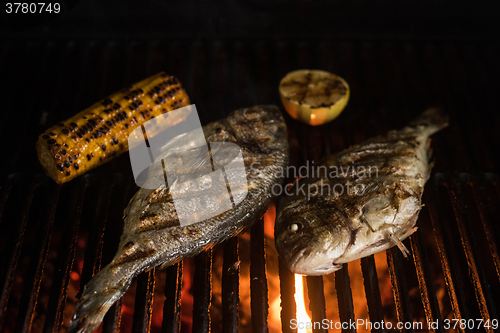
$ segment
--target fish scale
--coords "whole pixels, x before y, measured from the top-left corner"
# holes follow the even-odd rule
[[[431,153],[428,137],[447,126],[447,119],[436,109],[428,109],[408,126],[398,131],[391,131],[384,136],[373,138],[338,153],[330,156],[317,165],[318,172],[312,172],[312,177],[299,179],[280,202],[275,227],[275,237],[276,247],[282,259],[292,272],[307,275],[324,275],[340,269],[343,264],[387,249],[395,245],[406,255],[408,251],[401,241],[416,230],[415,226],[421,206],[421,199],[425,183],[429,177],[432,166],[429,160]]]

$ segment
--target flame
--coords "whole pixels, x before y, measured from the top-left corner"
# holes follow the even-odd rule
[[[302,275],[295,274],[295,295],[297,322],[302,323],[305,328],[306,323],[310,323],[311,319],[306,311],[304,299],[303,284],[303,279]],[[297,333],[309,333],[313,332],[309,329],[297,327]]]
[[[281,321],[281,299],[279,273],[279,263],[278,254],[275,247],[274,236],[274,224],[276,217],[276,206],[272,204],[264,216],[264,232],[266,252],[266,268],[268,277],[267,281],[268,285],[268,296],[270,301],[269,312],[269,332],[272,333],[282,332]]]
[[[271,326],[278,325],[274,328],[269,330],[270,332],[275,330],[276,329],[277,332],[282,327],[278,326],[281,324],[281,299],[280,297],[276,297],[274,301],[271,304],[269,310],[269,316],[273,319],[270,324]]]

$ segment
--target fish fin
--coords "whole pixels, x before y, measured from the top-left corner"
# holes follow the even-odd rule
[[[343,268],[343,264],[341,264],[333,263],[334,271],[335,271],[339,270]]]
[[[108,265],[95,275],[83,289],[83,293],[77,304],[74,315],[71,320],[68,331],[72,333],[90,333],[97,330],[109,308],[119,299],[121,298],[129,287],[133,277],[131,274],[122,274],[124,272],[114,273],[110,265]]]
[[[415,119],[411,122],[410,127],[416,127],[423,126],[429,129],[430,135],[448,126],[448,122],[449,120],[448,116],[444,115],[441,109],[434,107],[428,109]]]
[[[409,254],[409,251],[399,238],[395,236],[395,235],[391,233],[389,237],[391,238],[391,240],[395,242],[395,244],[399,249],[402,253],[405,258],[407,258]]]
[[[411,235],[415,233],[418,229],[420,227],[417,226],[415,227],[414,227],[409,235]]]
[[[433,149],[430,145],[431,143],[431,139],[429,138],[427,142],[427,159],[430,160],[432,158],[433,154]]]
[[[409,222],[410,218],[409,218],[404,222],[403,222],[402,226],[404,226]],[[393,219],[393,223],[394,225],[394,221]]]

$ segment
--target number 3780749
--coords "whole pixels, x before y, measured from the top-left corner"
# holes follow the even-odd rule
[[[37,14],[46,13],[58,13],[61,11],[61,7],[60,3],[6,3],[6,13],[11,14],[11,13],[16,14],[24,13],[25,14],[31,13],[32,14],[39,13]]]

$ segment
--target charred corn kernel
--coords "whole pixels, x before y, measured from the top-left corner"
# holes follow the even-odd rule
[[[155,117],[170,111],[190,104],[188,96],[177,79],[164,73],[159,73],[112,95],[70,118],[52,127],[39,136],[36,146],[39,159],[47,175],[60,184],[68,181],[128,150],[128,135],[138,126]],[[176,122],[183,120],[175,118]]]
[[[344,109],[349,99],[350,91],[349,86],[345,80],[334,74],[320,70],[297,70],[287,74],[281,81],[279,87],[280,96],[283,104],[286,110],[293,118],[314,126],[326,123],[336,118]]]

